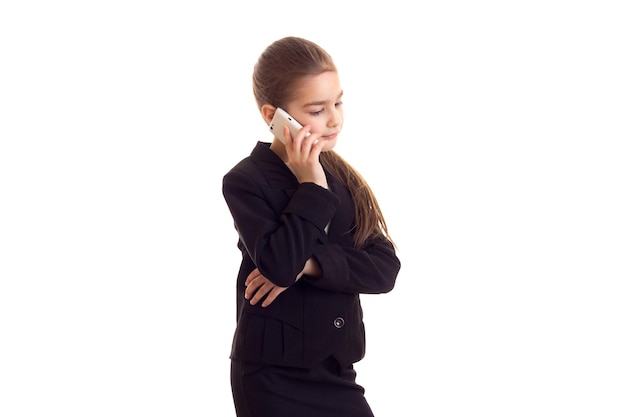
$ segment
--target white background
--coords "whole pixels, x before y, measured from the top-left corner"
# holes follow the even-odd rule
[[[322,45],[337,61],[345,94],[346,122],[337,150],[363,173],[378,196],[403,263],[395,290],[388,294],[363,297],[368,338],[367,356],[355,369],[377,416],[626,416],[625,194],[626,16],[615,1],[590,1],[284,2],[122,1],[98,2],[62,1],[6,1],[0,7],[0,416],[234,416],[228,376],[230,342],[235,322],[236,233],[221,194],[221,177],[260,140],[270,140],[253,101],[250,78],[253,64],[266,45],[284,35],[304,36]]]

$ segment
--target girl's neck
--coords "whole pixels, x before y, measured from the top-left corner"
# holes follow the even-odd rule
[[[280,142],[280,141],[276,139],[271,143],[270,148],[283,162],[288,163],[288,156],[286,150],[285,145]]]

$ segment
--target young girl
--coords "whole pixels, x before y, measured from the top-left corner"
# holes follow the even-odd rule
[[[285,126],[285,144],[275,137],[271,143],[257,142],[251,153],[223,177],[223,195],[233,217],[242,258],[237,280],[237,324],[231,352],[231,385],[238,417],[358,417],[373,416],[361,386],[356,383],[353,364],[364,357],[365,337],[359,293],[387,293],[394,287],[400,264],[376,198],[360,174],[333,151],[343,125],[342,92],[337,70],[329,54],[313,42],[293,36],[274,41],[260,56],[253,71],[253,91],[262,117],[269,124],[278,108],[284,109],[305,127],[292,136]]]

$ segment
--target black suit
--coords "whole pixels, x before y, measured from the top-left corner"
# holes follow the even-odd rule
[[[266,143],[259,142],[250,155],[230,170],[223,178],[223,194],[234,220],[239,236],[238,245],[243,255],[237,281],[237,327],[230,356],[234,360],[260,364],[309,368],[333,356],[344,369],[363,358],[365,350],[365,337],[359,293],[384,293],[393,289],[400,263],[390,242],[382,237],[370,239],[362,250],[354,249],[351,232],[355,219],[354,203],[346,187],[327,173],[329,190],[312,183],[298,183],[294,175]],[[276,285],[288,288],[269,306],[252,305],[244,299],[245,279],[255,267]],[[294,284],[294,280],[309,257],[314,257],[322,270],[322,277],[305,276]]]
[[[237,312],[238,326],[233,345],[232,358],[278,365],[306,367],[332,354],[345,365],[361,360],[364,353],[365,343],[358,293],[382,293],[390,291],[394,286],[400,263],[390,243],[383,239],[371,240],[363,250],[355,250],[350,232],[354,224],[354,206],[347,189],[334,178],[327,174],[330,191],[311,183],[298,183],[295,177],[278,156],[270,150],[268,144],[259,142],[250,155],[229,171],[223,178],[223,194],[234,219],[240,239],[238,244],[243,256],[237,282]],[[256,266],[265,276],[278,286],[290,286],[311,255],[319,262],[323,274],[320,278],[305,277],[283,293],[268,307],[253,306],[243,297],[245,279]],[[329,223],[328,234],[323,230]]]

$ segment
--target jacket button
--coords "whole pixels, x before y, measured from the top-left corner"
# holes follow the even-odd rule
[[[342,317],[338,317],[334,319],[334,326],[339,329],[343,327],[345,325],[345,321]]]

